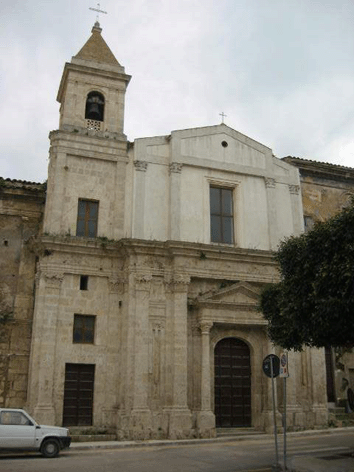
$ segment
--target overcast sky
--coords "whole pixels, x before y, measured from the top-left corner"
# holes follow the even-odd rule
[[[125,132],[131,141],[138,137],[170,134],[172,130],[220,124],[222,111],[227,115],[225,124],[272,148],[277,158],[289,155],[354,167],[354,0],[101,0],[101,9],[109,13],[100,15],[102,35],[118,60],[132,77],[126,96]],[[64,64],[79,51],[90,36],[97,15],[88,9],[98,4],[90,0],[14,0],[1,3],[0,60],[0,140],[1,144],[0,177],[41,182],[46,179],[49,142],[48,131],[58,128],[59,108],[56,97]]]

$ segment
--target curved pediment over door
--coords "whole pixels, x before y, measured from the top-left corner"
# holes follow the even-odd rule
[[[221,289],[216,292],[205,294],[195,298],[191,304],[199,309],[198,317],[200,321],[209,321],[215,323],[226,323],[248,325],[260,325],[265,326],[267,322],[258,309],[260,292],[259,288],[247,282],[239,282],[228,287]]]

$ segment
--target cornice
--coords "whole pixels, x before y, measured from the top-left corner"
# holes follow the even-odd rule
[[[300,174],[304,175],[310,175],[314,177],[325,178],[331,180],[339,179],[347,181],[354,181],[354,168],[347,167],[329,163],[319,162],[316,161],[303,159],[296,157],[287,156],[287,157],[282,158],[282,160],[296,167],[300,170]]]

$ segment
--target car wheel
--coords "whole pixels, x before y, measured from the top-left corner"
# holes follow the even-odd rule
[[[49,458],[53,458],[57,456],[59,454],[60,448],[59,442],[55,439],[47,439],[49,440],[45,440],[41,447],[41,452],[44,457]]]

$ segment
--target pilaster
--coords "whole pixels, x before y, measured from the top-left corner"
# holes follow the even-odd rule
[[[164,408],[164,424],[168,437],[172,439],[190,437],[192,428],[191,414],[187,404],[187,299],[187,293],[190,280],[189,276],[177,275],[168,283],[172,303],[170,316],[173,317],[173,324],[172,328],[173,336],[173,342],[170,348],[172,350],[171,354],[173,374],[172,377],[172,391],[171,406]]]
[[[201,437],[216,437],[215,424],[215,416],[211,409],[211,377],[210,354],[210,331],[213,325],[213,323],[209,321],[200,321],[200,327],[202,342],[202,358],[201,381],[201,410],[197,414],[197,419],[198,435]]]
[[[36,303],[34,311],[34,319],[32,345],[30,363],[30,370],[29,391],[28,396],[30,408],[38,422],[46,424],[55,424],[55,413],[53,393],[54,383],[54,378],[56,374],[55,363],[56,337],[56,331],[59,308],[60,304],[59,299],[64,275],[59,273],[42,273],[37,280],[37,292]]]
[[[298,235],[303,231],[303,220],[302,203],[300,191],[300,185],[289,185],[289,189],[291,202],[292,215],[293,223],[293,234]]]
[[[147,162],[136,160],[138,161],[134,161],[135,172],[134,183],[133,222],[133,237],[143,239],[144,237],[144,226],[145,204],[145,180],[148,164]]]
[[[149,273],[143,275],[135,274],[135,296],[134,341],[135,348],[134,351],[134,370],[133,393],[133,403],[130,418],[130,436],[135,439],[148,439],[152,428],[152,421],[151,412],[148,404],[149,384],[149,321],[148,317],[150,288],[152,277]]]
[[[180,163],[172,162],[169,167],[170,173],[170,227],[169,231],[171,240],[180,240],[180,228],[181,194],[181,180],[182,164]]]
[[[268,221],[268,228],[270,249],[272,250],[276,249],[278,241],[277,237],[276,228],[277,228],[276,221],[276,209],[277,205],[276,198],[276,188],[275,190],[276,183],[274,178],[265,178],[265,182],[267,199]]]

